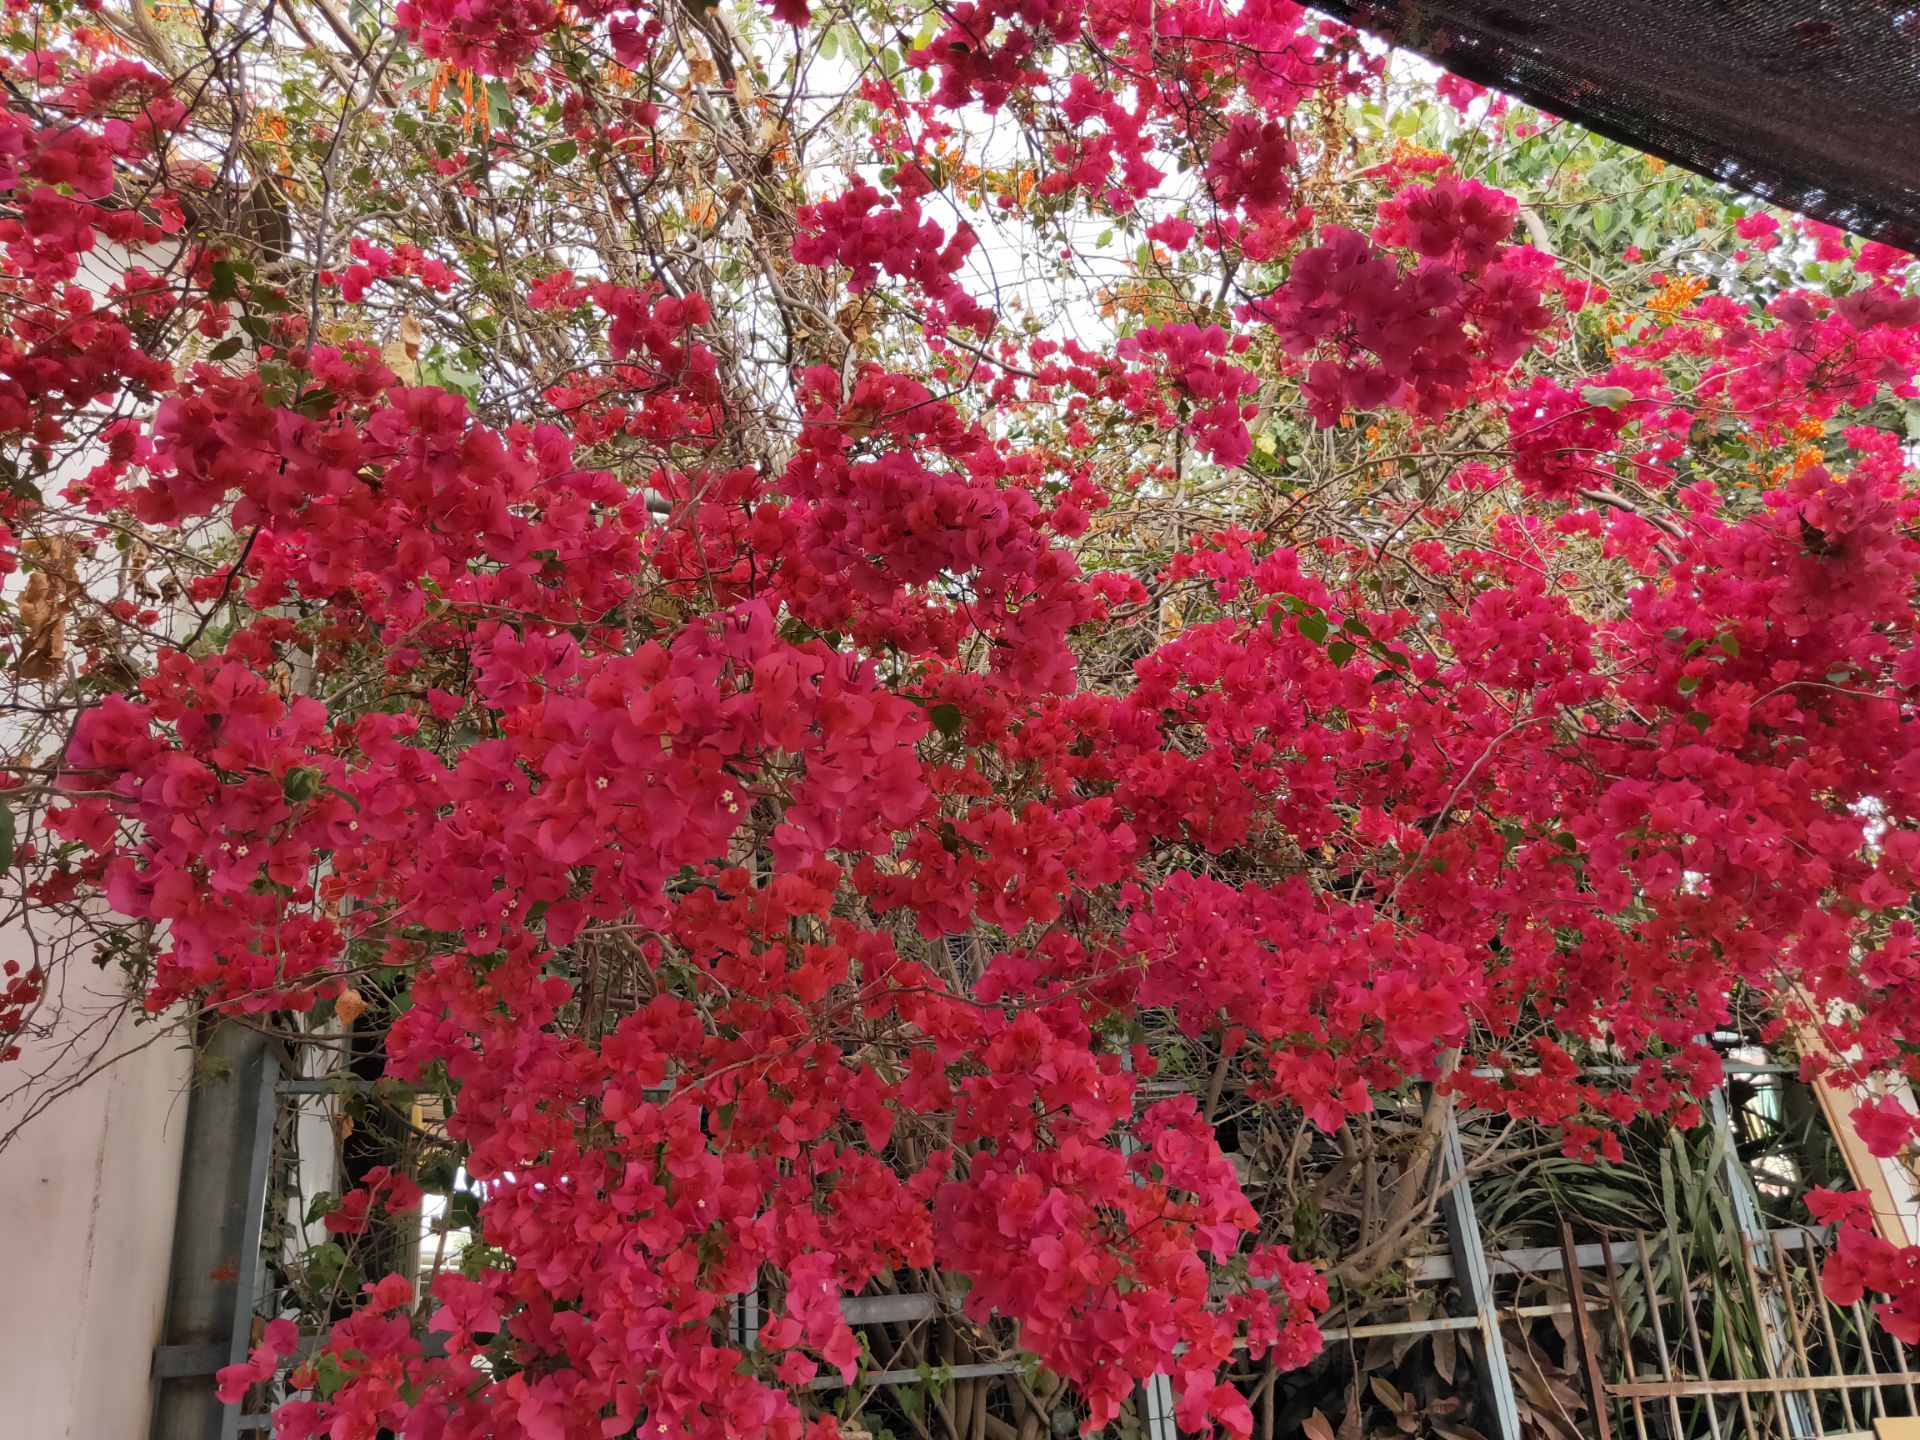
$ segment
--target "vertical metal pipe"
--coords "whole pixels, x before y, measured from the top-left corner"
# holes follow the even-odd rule
[[[215,1392],[215,1373],[220,1366],[245,1359],[251,1340],[251,1316],[260,1280],[260,1245],[269,1162],[277,1068],[266,1036],[236,1022],[221,1022],[206,1037],[189,1102],[167,1304],[160,1343],[170,1362],[156,1367],[151,1440],[229,1440],[238,1433],[238,1408],[222,1405]]]
[[[1724,1088],[1715,1088],[1709,1105],[1721,1162],[1719,1175],[1733,1210],[1741,1244],[1740,1258],[1762,1332],[1761,1358],[1766,1376],[1776,1378],[1792,1366],[1792,1354],[1778,1288],[1761,1285],[1760,1268],[1754,1263],[1755,1246],[1765,1247],[1769,1231],[1760,1213],[1753,1178],[1739,1157]],[[1812,1436],[1817,1428],[1805,1395],[1774,1392],[1773,1403],[1783,1432],[1799,1440]]]
[[[254,1093],[250,1144],[247,1151],[245,1209],[241,1224],[239,1276],[229,1343],[229,1364],[245,1361],[251,1348],[254,1316],[262,1296],[264,1267],[263,1234],[272,1166],[273,1138],[280,1068],[273,1048],[263,1043],[252,1083]],[[238,1404],[222,1406],[221,1440],[238,1440],[241,1414]]]
[[[1477,1319],[1480,1336],[1480,1367],[1491,1440],[1521,1440],[1518,1406],[1493,1296],[1483,1237],[1478,1224],[1455,1117],[1449,1105],[1439,1148],[1437,1179],[1446,1188],[1441,1200],[1441,1212],[1447,1227],[1456,1280],[1465,1309]]]

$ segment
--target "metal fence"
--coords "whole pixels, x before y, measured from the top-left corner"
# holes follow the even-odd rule
[[[1819,1290],[1822,1232],[1765,1223],[1753,1177],[1740,1160],[1724,1095],[1711,1105],[1716,1186],[1694,1224],[1578,1244],[1568,1223],[1557,1246],[1491,1251],[1483,1234],[1458,1128],[1449,1109],[1432,1178],[1441,1195],[1441,1245],[1408,1261],[1405,1293],[1327,1317],[1329,1348],[1392,1347],[1438,1336],[1466,1362],[1445,1377],[1467,1400],[1441,1398],[1419,1420],[1435,1434],[1493,1439],[1824,1440],[1867,1435],[1875,1418],[1919,1414],[1920,1371],[1861,1305],[1835,1306]],[[322,1144],[350,1079],[289,1076],[270,1042],[228,1026],[207,1047],[220,1062],[193,1101],[167,1330],[154,1357],[156,1440],[231,1440],[268,1430],[269,1385],[242,1406],[221,1406],[213,1394],[213,1372],[244,1359],[265,1320],[287,1309],[285,1263],[307,1240],[300,1150]],[[854,1385],[862,1412],[907,1440],[1043,1440],[1059,1427],[1063,1391],[1017,1359],[1010,1325],[974,1326],[940,1295],[911,1289],[846,1298],[842,1307],[871,1360]],[[1175,1440],[1171,1386],[1158,1376],[1137,1394],[1129,1424],[1148,1440]],[[758,1293],[738,1298],[731,1323],[735,1343],[753,1345],[767,1300]],[[430,1255],[445,1262],[457,1218],[443,1211],[429,1221]],[[1277,1440],[1302,1429],[1276,1421],[1269,1395],[1262,1423]],[[1752,1075],[1783,1074],[1783,1066],[1747,1065]],[[1357,1392],[1362,1368],[1353,1364],[1343,1383]],[[841,1391],[838,1377],[822,1377],[815,1389]]]

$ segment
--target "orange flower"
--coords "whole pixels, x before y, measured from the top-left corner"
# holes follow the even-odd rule
[[[1649,303],[1649,310],[1670,315],[1688,305],[1707,288],[1708,282],[1704,277],[1677,277],[1669,281]]]

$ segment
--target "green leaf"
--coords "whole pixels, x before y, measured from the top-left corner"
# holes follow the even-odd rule
[[[1325,643],[1329,629],[1327,621],[1323,615],[1316,613],[1300,615],[1298,622],[1298,628],[1303,635],[1315,644]]]
[[[547,151],[549,160],[556,164],[565,164],[571,162],[578,155],[578,145],[576,141],[569,139],[554,143]]]
[[[422,365],[422,382],[471,398],[476,394],[482,382],[481,376],[441,357],[433,357]]]
[[[450,1151],[434,1150],[423,1154],[418,1162],[415,1178],[423,1190],[431,1194],[451,1196],[455,1188],[459,1161]],[[403,1112],[411,1112],[411,1095]]]
[[[0,805],[0,870],[10,869],[14,863],[16,850],[16,818],[10,806]]]
[[[213,261],[211,268],[212,281],[209,291],[209,299],[217,303],[233,299],[238,293],[239,281],[243,279],[250,281],[253,277],[252,266],[243,261],[229,260]]]
[[[478,1232],[480,1225],[479,1197],[471,1192],[460,1191],[450,1197],[447,1212],[448,1229]]]
[[[208,354],[208,361],[220,362],[230,358],[239,352],[244,343],[244,336],[234,335],[216,345]]]
[[[928,716],[935,727],[942,735],[950,738],[961,730],[965,718],[959,707],[951,703],[943,702],[929,707]]]
[[[1632,390],[1621,386],[1582,385],[1580,392],[1581,397],[1587,404],[1617,412],[1636,398]]]
[[[310,1250],[306,1257],[306,1278],[323,1288],[331,1284],[346,1269],[347,1257],[344,1248],[336,1242],[328,1241]]]
[[[316,797],[323,789],[323,772],[315,767],[299,767],[288,772],[283,779],[283,795],[290,803],[303,803]]]
[[[1702,677],[1693,675],[1683,677],[1678,681],[1677,688],[1681,695],[1690,695],[1700,686]]]
[[[1729,632],[1719,638],[1719,647],[1728,658],[1737,658],[1740,653],[1740,647],[1736,636]]]
[[[313,1392],[322,1400],[328,1400],[344,1386],[351,1376],[342,1368],[336,1354],[329,1350],[322,1350],[312,1363],[314,1378]]]
[[[1327,647],[1327,653],[1330,660],[1337,666],[1343,666],[1351,659],[1356,652],[1356,646],[1349,641],[1339,640],[1334,642]]]

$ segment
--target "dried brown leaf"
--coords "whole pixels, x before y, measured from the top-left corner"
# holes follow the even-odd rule
[[[1457,1362],[1457,1338],[1454,1331],[1436,1331],[1432,1337],[1433,1361],[1435,1371],[1447,1386],[1454,1385]]]
[[[1338,1430],[1336,1440],[1361,1440],[1364,1430],[1359,1390],[1356,1383],[1349,1390],[1348,1407]]]
[[[58,585],[44,571],[34,571],[17,605],[21,631],[21,647],[15,661],[15,671],[21,678],[29,680],[48,680],[62,672],[66,656],[66,608]]]

